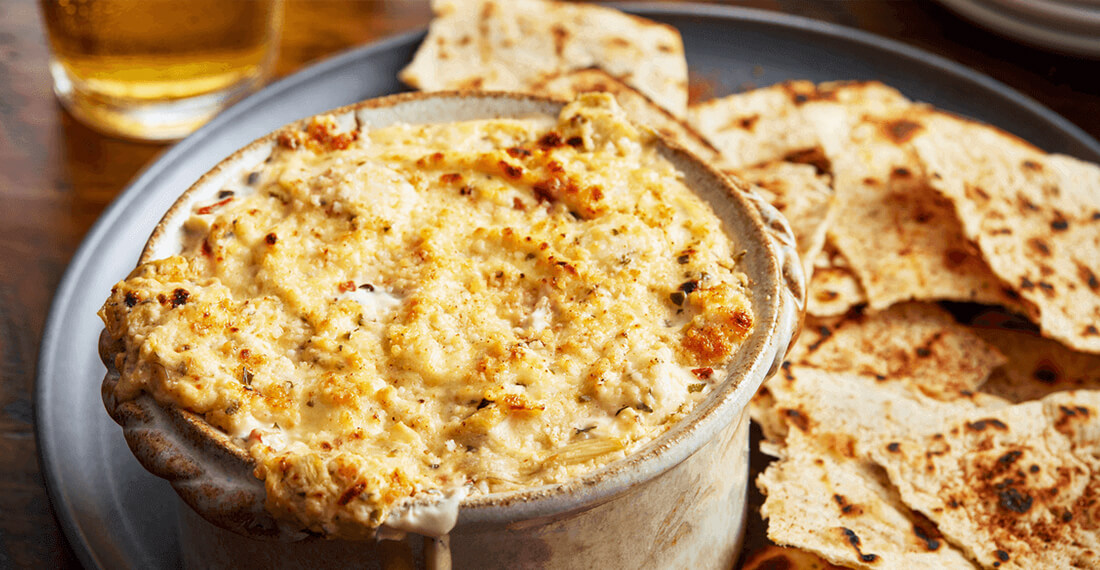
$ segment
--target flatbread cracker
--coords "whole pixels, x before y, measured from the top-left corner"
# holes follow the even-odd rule
[[[1100,167],[1065,156],[1046,155],[1027,143],[994,128],[938,112],[923,117],[911,140],[934,188],[953,203],[965,235],[976,244],[993,271],[1035,309],[1031,312],[1046,337],[1056,339],[1077,350],[1100,354]]]
[[[814,268],[807,295],[807,314],[824,317],[843,315],[855,307],[866,303],[866,297],[862,287],[844,256],[826,239],[823,249],[814,260]]]
[[[688,122],[722,152],[721,166],[726,169],[739,169],[782,160],[789,154],[807,150],[817,146],[817,140],[813,132],[806,128],[799,105],[815,96],[816,86],[810,81],[791,81],[703,102],[690,108],[687,115]]]
[[[780,161],[736,171],[732,174],[755,186],[758,193],[779,210],[789,222],[794,234],[799,255],[802,260],[807,279],[811,279],[814,269],[814,260],[824,247],[826,231],[831,219],[833,191],[829,184],[829,178],[818,173],[814,166]]]
[[[400,74],[401,81],[422,90],[468,89],[525,91],[547,78],[573,70],[596,66],[631,85],[674,114],[683,115],[687,105],[687,68],[681,37],[675,28],[600,6],[541,0],[433,0],[432,9],[436,16],[413,60]]]
[[[750,401],[748,411],[751,419],[760,425],[765,442],[782,442],[787,430],[785,422],[778,412],[775,398],[768,387],[773,383],[781,382],[780,378],[789,375],[785,372],[768,378]],[[822,341],[832,335],[833,330],[844,321],[844,317],[818,317],[807,315],[797,341],[790,349],[782,366],[784,371],[794,363],[799,363],[808,351],[815,350]],[[776,454],[765,452],[771,455]]]
[[[856,106],[867,111],[881,111],[908,104],[908,100],[896,90],[878,82],[835,82],[816,85],[808,81],[790,81],[701,103],[690,108],[687,117],[688,122],[716,146],[723,155],[722,168],[738,169],[781,160],[788,160],[813,151],[821,142],[803,115],[803,106],[816,102],[826,102],[846,106]]]
[[[906,507],[886,480],[885,475],[871,463],[831,453],[815,446],[810,438],[798,432],[791,432],[784,458],[771,464],[756,482],[767,497],[760,514],[767,520],[769,538],[780,544],[790,545],[816,553],[833,563],[854,568],[970,568],[974,567],[960,551],[942,539],[935,527]]]
[[[1006,362],[1005,356],[982,340],[977,334],[958,324],[948,312],[935,305],[922,303],[906,303],[893,306],[881,312],[849,318],[828,330],[828,334],[809,346],[797,362],[825,370],[858,373],[904,383],[934,397],[952,397],[959,392],[976,390],[990,375],[992,371]]]
[[[903,434],[912,431],[922,432],[935,430],[950,413],[981,408],[995,409],[1008,405],[1004,399],[978,392],[939,393],[937,399],[925,394],[907,381],[892,381],[858,373],[829,371],[796,364],[784,365],[767,386],[774,404],[770,411],[774,418],[768,421],[775,432],[773,440],[782,440],[792,427],[820,438],[832,439],[839,448],[854,446],[856,441],[872,439],[883,434]]]
[[[954,415],[939,428],[921,435],[885,439],[868,450],[872,459],[884,467],[906,503],[936,522],[941,532],[985,567],[1014,568],[1095,568],[1100,566],[1100,419],[1100,391],[1059,392],[1037,402],[1029,402],[996,410],[983,410]]]
[[[590,68],[570,72],[547,79],[530,87],[533,92],[572,100],[578,94],[588,92],[605,92],[613,94],[632,121],[649,127],[708,162],[716,160],[719,151],[696,131],[641,92],[598,68]]]
[[[804,113],[821,138],[824,151],[832,164],[836,223],[829,227],[829,239],[851,264],[872,309],[883,309],[895,303],[910,300],[947,300],[1012,305],[1004,286],[984,262],[976,249],[965,239],[951,203],[940,196],[930,187],[913,152],[906,145],[912,115],[920,112],[918,107],[898,107],[904,109],[884,116],[866,114],[863,109],[832,104],[806,105]]]
[[[975,328],[976,333],[1007,356],[1007,363],[992,373],[989,379],[982,387],[982,391],[1002,397],[1015,402],[1040,399],[1055,392],[1084,389],[1100,390],[1100,356],[1074,351],[1053,340],[1046,339],[1030,331],[984,328]]]

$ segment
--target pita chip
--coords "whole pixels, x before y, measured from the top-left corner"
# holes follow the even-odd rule
[[[1095,568],[1100,566],[1100,428],[1100,391],[1076,391],[1055,393],[1041,401],[1029,402],[995,410],[967,411],[947,418],[938,429],[908,436],[883,439],[867,451],[873,460],[884,467],[906,504],[933,519],[943,534],[985,567],[1012,568]]]
[[[964,236],[951,203],[937,194],[929,185],[913,152],[905,145],[919,107],[904,107],[902,111],[882,116],[865,114],[862,109],[831,104],[815,104],[806,106],[805,113],[816,130],[831,164],[834,178],[836,223],[830,226],[829,239],[851,264],[872,309],[883,309],[895,303],[910,300],[948,300],[1010,305],[1012,300],[1005,294],[1003,285]]]
[[[594,92],[607,92],[613,95],[632,121],[650,128],[709,162],[716,160],[718,152],[711,144],[696,131],[641,92],[598,68],[591,68],[570,72],[550,78],[532,87],[533,92],[572,100],[579,93]]]
[[[726,169],[738,169],[781,160],[790,154],[811,149],[818,145],[816,137],[806,126],[799,107],[815,95],[817,87],[810,81],[791,81],[703,102],[690,108],[687,115],[688,122],[721,151],[722,157],[721,166]]]
[[[687,117],[689,122],[721,151],[724,169],[737,169],[782,160],[801,162],[803,157],[814,154],[814,149],[822,143],[803,115],[803,107],[815,102],[827,102],[841,106],[856,106],[868,110],[884,110],[908,104],[908,100],[897,91],[878,82],[835,82],[816,85],[808,81],[789,81],[762,88],[707,101],[690,108]]]
[[[750,401],[748,409],[751,419],[759,424],[762,430],[765,442],[782,442],[787,430],[785,422],[776,409],[776,400],[768,387],[773,383],[781,382],[780,378],[790,375],[786,372],[793,363],[799,363],[808,351],[814,350],[844,321],[843,317],[818,317],[807,315],[800,334],[795,344],[790,348],[785,361],[782,365],[784,372],[768,378]],[[776,454],[765,452],[771,455]]]
[[[785,363],[778,374],[766,384],[774,406],[767,412],[774,416],[767,421],[774,433],[772,440],[782,440],[792,427],[820,438],[832,440],[838,449],[852,449],[856,441],[873,439],[882,434],[901,434],[913,431],[922,432],[936,429],[950,413],[985,408],[994,409],[1008,405],[1007,401],[991,395],[975,392],[939,393],[936,398],[927,395],[907,381],[894,381],[857,373],[824,370],[803,365]]]
[[[828,177],[819,174],[813,166],[781,161],[731,172],[736,176],[747,182],[756,186],[755,190],[787,218],[795,235],[796,245],[808,279],[812,276],[814,265],[813,261],[824,246],[826,230],[831,219],[831,208],[833,193]]]
[[[759,423],[767,441],[782,441],[787,429],[788,412],[791,403],[801,398],[804,390],[831,389],[825,376],[804,377],[800,383],[794,373],[806,367],[840,373],[834,378],[835,389],[845,390],[849,384],[874,389],[872,379],[878,383],[903,385],[901,390],[888,389],[885,394],[908,399],[913,392],[939,399],[956,399],[976,390],[1005,361],[1005,357],[975,333],[956,323],[949,313],[932,304],[911,303],[898,305],[879,313],[827,319],[807,317],[802,334],[779,373],[767,381],[749,404],[750,417]],[[983,405],[997,405],[1001,400],[984,396],[977,402]]]
[[[923,119],[911,140],[934,188],[953,203],[966,237],[975,242],[992,270],[1029,304],[1044,336],[1058,340],[1079,351],[1100,353],[1100,166],[1065,156],[1047,155],[1019,139],[994,128],[941,113],[931,113]]]
[[[976,328],[975,332],[1007,357],[1007,362],[991,374],[990,379],[981,387],[982,391],[1002,397],[1015,402],[1040,399],[1055,392],[1084,389],[1100,390],[1100,355],[1091,354],[1074,351],[1053,340],[1047,339],[1031,331],[989,328]]]
[[[430,25],[428,35],[410,63],[399,75],[403,82],[422,90],[468,89],[526,91],[543,80],[572,70],[596,67],[629,84],[672,113],[682,116],[687,106],[687,67],[681,37],[675,28],[600,6],[540,0],[433,0],[432,9],[436,16]]]
[[[882,312],[848,318],[833,328],[816,343],[808,346],[805,353],[800,355],[798,363],[826,370],[858,373],[905,383],[928,395],[952,397],[959,392],[976,390],[996,368],[1005,363],[1005,357],[976,334],[956,322],[948,312],[933,304],[906,303],[893,306]]]
[[[866,303],[866,297],[863,289],[846,258],[826,239],[822,250],[813,260],[814,267],[807,295],[807,314],[824,317],[843,315],[855,307]]]
[[[784,457],[770,465],[756,481],[766,498],[760,513],[767,521],[769,538],[778,543],[810,551],[833,563],[853,568],[970,568],[974,567],[960,551],[942,539],[935,526],[906,507],[875,464],[833,453],[816,446],[808,436],[794,430],[788,438]]]

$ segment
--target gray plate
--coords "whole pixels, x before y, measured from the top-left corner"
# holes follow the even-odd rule
[[[410,58],[424,34],[416,31],[343,53],[280,81],[236,105],[166,153],[138,177],[103,214],[76,253],[56,293],[42,343],[38,367],[36,413],[41,462],[54,507],[70,543],[85,566],[92,568],[174,568],[180,565],[175,498],[168,484],[144,471],[132,457],[117,426],[106,415],[98,392],[104,370],[97,354],[97,336],[103,326],[95,314],[113,284],[130,272],[159,217],[198,177],[236,149],[286,123],[342,105],[402,90],[395,74]],[[1068,121],[999,82],[928,53],[866,33],[788,15],[730,7],[650,4],[625,6],[633,12],[677,26],[683,34],[692,71],[715,87],[718,96],[749,83],[764,85],[795,78],[822,81],[840,79],[878,79],[896,87],[910,97],[1002,127],[1048,150],[1100,162],[1100,144]]]

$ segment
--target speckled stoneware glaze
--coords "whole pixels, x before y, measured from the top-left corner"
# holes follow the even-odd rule
[[[263,568],[380,567],[453,563],[455,568],[634,568],[729,568],[737,557],[743,532],[748,474],[748,402],[766,377],[774,373],[798,331],[805,298],[805,282],[787,221],[743,184],[729,178],[672,143],[662,144],[661,152],[683,174],[687,185],[711,205],[742,257],[738,265],[750,278],[756,326],[729,366],[729,375],[688,417],[628,457],[574,480],[517,491],[467,497],[461,504],[457,524],[444,541],[411,535],[403,542],[348,542],[323,539],[274,519],[263,509],[264,484],[252,475],[252,460],[222,433],[194,414],[158,404],[149,396],[119,403],[111,396],[119,375],[113,364],[119,346],[103,334],[99,351],[108,370],[103,383],[104,402],[138,460],[151,472],[169,481],[190,509],[182,509],[183,556],[189,567]],[[420,124],[480,119],[556,116],[565,103],[549,99],[502,93],[468,94],[463,93],[404,94],[375,99],[331,111],[343,129],[373,129],[397,123]],[[280,131],[304,129],[302,120],[256,141],[226,159],[185,192],[163,218],[145,248],[141,262],[179,253],[181,226],[195,204],[209,200],[230,182],[253,170],[271,154]],[[449,541],[449,555],[438,553]]]

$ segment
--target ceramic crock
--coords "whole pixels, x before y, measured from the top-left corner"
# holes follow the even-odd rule
[[[689,416],[626,458],[562,483],[503,493],[469,496],[461,503],[457,524],[446,537],[409,536],[403,541],[339,541],[311,535],[274,518],[264,510],[264,485],[252,473],[252,459],[225,435],[192,413],[158,404],[149,395],[125,402],[114,401],[112,388],[119,376],[113,362],[119,346],[104,333],[99,348],[108,370],[103,383],[104,404],[118,422],[133,453],[149,471],[169,481],[188,508],[181,508],[183,559],[192,568],[453,567],[460,568],[729,568],[737,558],[744,529],[748,468],[748,401],[767,377],[774,373],[799,329],[805,297],[805,282],[788,223],[744,184],[726,176],[675,144],[665,141],[659,150],[682,174],[687,185],[712,206],[740,256],[739,267],[749,278],[756,325],[728,367],[728,375]],[[330,112],[343,130],[380,128],[397,123],[419,124],[481,119],[557,116],[564,102],[514,93],[409,93],[366,101]],[[301,120],[254,142],[223,161],[185,192],[162,219],[143,252],[141,262],[179,253],[181,227],[195,204],[210,201],[219,191],[259,165],[273,152],[279,132],[305,129]]]

